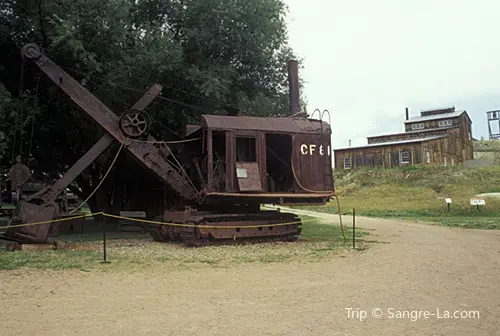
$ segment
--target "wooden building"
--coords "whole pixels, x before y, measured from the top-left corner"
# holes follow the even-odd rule
[[[364,146],[334,149],[334,168],[339,169],[351,169],[365,167],[392,167],[404,165],[429,164],[452,165],[473,159],[473,143],[471,129],[472,121],[465,110],[456,110],[454,107],[421,111],[419,116],[410,118],[408,108],[406,110],[406,118],[404,122],[405,132],[367,137],[368,144]]]

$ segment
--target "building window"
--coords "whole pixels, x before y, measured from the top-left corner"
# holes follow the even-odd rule
[[[410,155],[409,151],[401,151],[400,154],[400,160],[401,164],[406,164],[410,163]]]
[[[424,129],[424,124],[422,123],[418,123],[420,124],[412,124],[411,126],[412,130],[417,130]]]
[[[346,157],[345,159],[344,157],[344,169],[351,169],[351,159],[350,157]]]
[[[451,126],[452,124],[452,120],[440,120],[442,121],[438,121],[438,126],[441,127]]]
[[[431,161],[430,152],[428,151],[426,151],[426,163],[430,163]]]

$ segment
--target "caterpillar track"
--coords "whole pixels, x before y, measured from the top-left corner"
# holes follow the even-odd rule
[[[153,225],[150,226],[150,233],[154,240],[158,242],[169,242],[178,241],[183,242],[186,246],[197,247],[228,243],[235,240],[239,241],[243,239],[251,241],[273,241],[277,240],[290,241],[295,241],[299,238],[302,231],[302,224],[300,219],[297,215],[290,213],[284,213],[277,211],[260,211],[262,212],[250,214],[246,213],[236,214],[221,214],[206,212],[191,213],[186,216],[181,216],[185,213],[169,213],[164,220],[165,224]]]

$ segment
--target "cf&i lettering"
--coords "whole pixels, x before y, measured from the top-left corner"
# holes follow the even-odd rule
[[[302,155],[306,155],[307,153],[307,145],[303,144],[301,146],[301,153]]]
[[[302,144],[300,147],[301,154],[304,155],[308,155],[306,154],[313,155],[316,149],[316,145],[315,144],[311,144],[307,145],[306,144]],[[318,151],[320,156],[323,156],[325,153],[325,147],[324,145],[320,145]],[[331,155],[330,150],[330,146],[326,146],[327,155],[329,156]]]
[[[312,155],[313,155],[313,153],[316,147],[316,145],[309,145],[309,154]]]

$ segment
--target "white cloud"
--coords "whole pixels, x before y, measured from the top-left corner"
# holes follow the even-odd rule
[[[308,112],[317,108],[329,110],[332,115],[333,148],[347,145],[348,139],[352,139],[352,146],[366,143],[365,136],[372,135],[375,130],[384,132],[401,131],[406,105],[416,114],[421,109],[437,106],[456,105],[460,101],[471,101],[476,97],[497,94],[500,71],[497,15],[500,11],[500,0],[378,0],[353,0],[349,1],[329,0],[285,0],[290,9],[289,37],[291,45],[304,60],[305,70],[300,74],[306,81],[305,93],[309,101]]]

